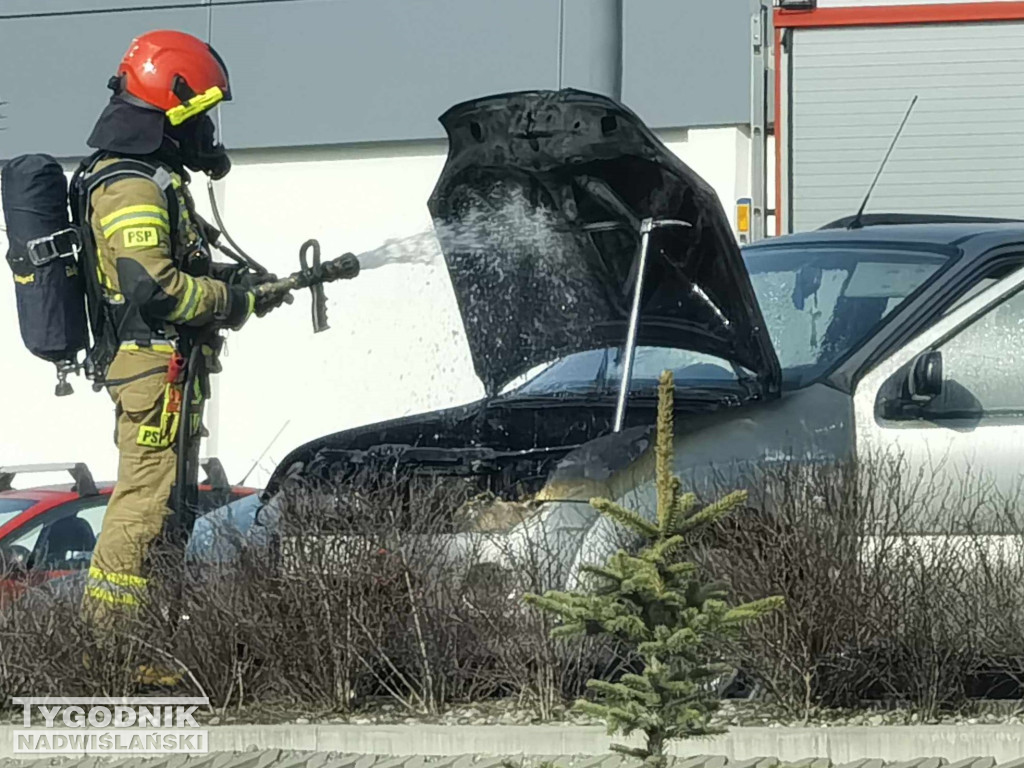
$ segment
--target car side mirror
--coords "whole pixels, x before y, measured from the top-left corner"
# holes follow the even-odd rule
[[[31,553],[26,548],[19,546],[12,546],[0,549],[0,574],[12,578],[24,576],[28,570],[28,561]]]
[[[907,380],[907,388],[911,402],[926,403],[941,394],[943,386],[943,365],[942,352],[935,350],[930,350],[921,354],[914,359]]]

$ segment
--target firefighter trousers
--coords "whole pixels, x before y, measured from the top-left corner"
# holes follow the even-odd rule
[[[169,504],[178,466],[177,444],[178,422],[182,384],[167,384],[166,373],[172,352],[151,348],[120,351],[110,368],[108,391],[115,405],[116,421],[115,440],[119,453],[117,480],[93,554],[82,605],[83,618],[99,630],[108,629],[118,618],[144,601],[149,587],[149,553],[154,542],[164,531],[172,516]],[[200,428],[190,430],[191,452],[197,454]]]

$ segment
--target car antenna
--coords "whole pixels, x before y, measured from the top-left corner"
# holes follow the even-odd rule
[[[862,217],[876,185],[903,130],[918,99],[918,95],[915,94],[901,123],[876,174],[872,183],[857,213],[846,229],[857,229],[862,227]]]
[[[242,479],[237,484],[237,486],[243,486],[245,482],[258,465],[259,463],[270,449],[286,428],[291,420],[287,420],[256,460]]]

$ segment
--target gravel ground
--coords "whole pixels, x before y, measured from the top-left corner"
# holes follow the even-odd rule
[[[882,709],[849,711],[837,710],[821,712],[807,720],[789,715],[762,703],[727,701],[712,724],[730,727],[755,726],[807,726],[834,727],[838,726],[938,724],[1024,724],[1024,702],[997,702],[973,712],[946,715],[936,718],[922,718],[916,713],[905,710]],[[513,701],[498,701],[455,707],[437,716],[413,716],[395,704],[383,704],[343,717],[314,718],[299,716],[290,722],[328,722],[362,724],[391,724],[427,722],[454,725],[519,725],[530,724],[601,725],[602,721],[558,707],[544,719],[534,709],[520,707]]]
[[[451,725],[522,725],[537,724],[602,725],[601,721],[557,707],[544,718],[534,708],[522,706],[513,700],[483,702],[452,707],[439,715],[412,714],[398,703],[378,702],[348,714],[307,712],[301,709],[267,708],[239,710],[230,707],[226,712],[196,712],[196,720],[208,725],[262,723],[389,725],[427,723]],[[787,714],[764,703],[732,700],[724,703],[713,724],[729,727],[758,726],[778,727],[797,726],[829,727],[934,724],[1024,724],[1024,701],[979,702],[976,711],[944,714],[940,717],[924,718],[911,710],[888,709],[832,710],[820,712],[806,720]],[[0,718],[0,722],[22,723],[21,709],[6,711]]]

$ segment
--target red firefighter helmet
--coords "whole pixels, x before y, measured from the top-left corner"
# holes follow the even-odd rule
[[[187,33],[168,30],[152,31],[135,38],[121,61],[116,75],[111,81],[111,87],[124,99],[165,112],[172,125],[178,125],[191,117],[205,112],[220,102],[231,98],[227,68],[220,56],[205,42]]]

